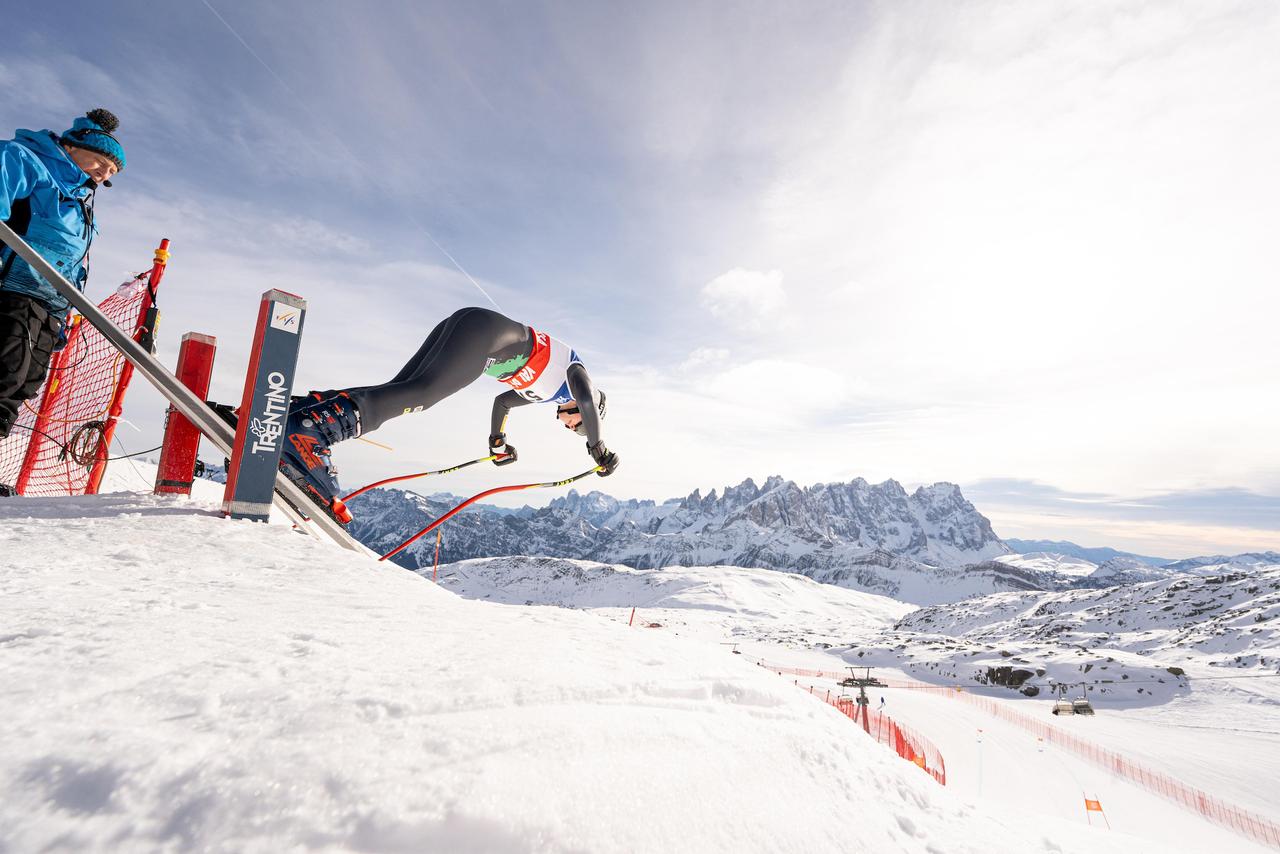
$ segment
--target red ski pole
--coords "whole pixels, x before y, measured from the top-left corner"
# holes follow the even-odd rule
[[[379,560],[384,561],[398,553],[426,534],[430,532],[462,510],[474,503],[485,498],[499,493],[546,487],[555,487],[567,485],[602,470],[602,466],[597,466],[565,480],[541,483],[513,485],[494,488],[475,495],[462,502],[402,543],[391,551],[381,556]]]
[[[392,477],[365,486],[347,495],[341,499],[344,503],[358,496],[375,488],[388,484],[421,477],[448,474],[476,464],[506,458],[509,454],[496,454],[480,458],[444,469]]]

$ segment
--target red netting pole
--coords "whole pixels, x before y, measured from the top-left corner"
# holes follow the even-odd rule
[[[134,371],[133,363],[126,360],[121,368],[102,431],[102,437],[97,458],[89,474],[88,482],[85,488],[85,494],[96,494],[106,468],[110,445],[119,418],[122,413],[124,396]],[[154,327],[156,315],[150,311],[154,307],[156,290],[163,276],[169,256],[169,239],[161,239],[160,245],[155,251],[153,266],[148,276],[147,292],[143,297],[135,326],[135,341],[146,335],[154,336],[155,330],[148,327],[148,317]]]

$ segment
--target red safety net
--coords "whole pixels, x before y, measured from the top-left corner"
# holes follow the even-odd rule
[[[31,496],[75,495],[95,491],[106,465],[109,444],[133,367],[95,328],[76,315],[69,330],[67,347],[54,354],[44,386],[36,397],[24,403],[10,435],[0,443],[0,483],[12,487],[20,494]],[[98,305],[107,317],[136,337],[143,326],[152,296],[141,279],[134,288],[110,295]]]

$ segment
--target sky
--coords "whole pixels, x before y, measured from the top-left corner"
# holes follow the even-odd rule
[[[299,384],[337,389],[390,379],[436,323],[463,305],[488,305],[572,344],[610,398],[606,438],[623,465],[601,488],[616,496],[661,499],[777,474],[804,484],[853,479],[959,483],[1004,536],[1063,539],[1171,557],[1280,547],[1279,353],[1275,337],[1280,128],[1280,8],[1268,2],[968,3],[482,3],[255,3],[191,0],[156,9],[147,3],[22,5],[0,58],[0,130],[69,126],[72,117],[100,104],[119,114],[129,167],[100,198],[90,294],[100,296],[147,263],[159,237],[174,241],[162,298],[160,356],[173,365],[183,331],[219,337],[213,397],[238,400],[258,296],[273,286],[309,299]],[[484,379],[431,411],[393,420],[371,437],[395,450],[348,442],[334,454],[346,486],[480,456],[495,384]],[[419,488],[468,494],[501,482],[559,479],[591,464],[584,450],[537,407],[513,413],[508,432],[522,471],[473,468]],[[129,451],[158,445],[164,411],[158,396],[136,383],[119,437]]]

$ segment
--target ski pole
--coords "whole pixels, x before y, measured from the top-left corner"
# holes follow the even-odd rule
[[[494,488],[472,496],[456,506],[408,539],[391,551],[381,556],[379,560],[384,561],[398,553],[434,529],[465,508],[482,499],[495,494],[505,492],[547,487],[556,487],[570,484],[604,469],[598,465],[568,479],[552,482],[513,485]]]
[[[480,463],[505,458],[508,454],[496,454],[463,463],[449,468],[406,475],[389,478],[367,485],[345,496],[341,500],[345,502],[375,488],[388,484],[405,480],[434,475],[442,475],[454,472],[466,467]]]

